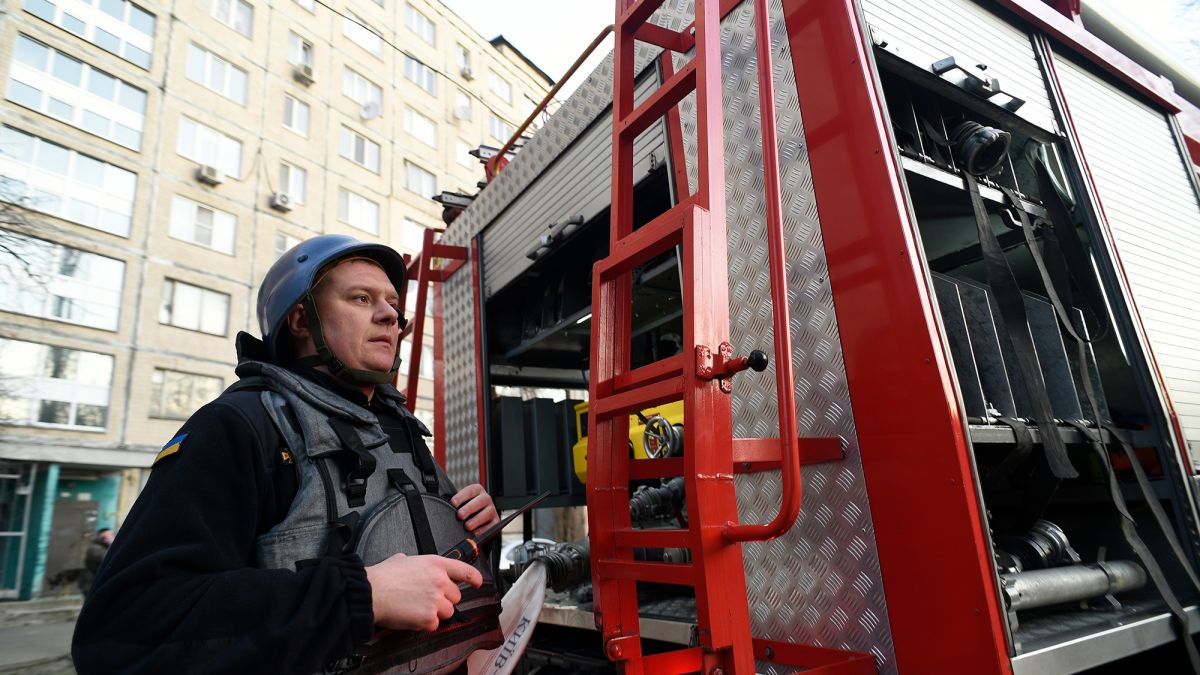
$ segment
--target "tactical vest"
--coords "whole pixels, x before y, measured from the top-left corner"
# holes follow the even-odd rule
[[[411,451],[395,451],[374,413],[317,384],[275,365],[247,360],[236,368],[241,379],[227,390],[259,390],[262,403],[293,458],[299,481],[298,493],[284,518],[256,540],[256,566],[264,568],[294,569],[301,561],[356,552],[367,566],[376,564],[396,553],[439,555],[469,535],[448,499],[457,491],[412,430],[428,435],[428,429],[402,405],[404,398],[390,385],[376,386],[375,399],[408,424]],[[493,649],[504,642],[498,623],[500,602],[486,555],[475,562],[485,581],[479,589],[465,589],[454,616],[433,632],[391,631],[378,634],[361,653],[330,667],[340,672],[362,666],[373,672],[392,669],[407,673],[434,674],[453,671],[475,649]]]

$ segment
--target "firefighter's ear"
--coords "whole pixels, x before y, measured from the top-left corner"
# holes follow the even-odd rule
[[[296,338],[303,339],[311,337],[309,321],[303,304],[297,304],[288,314],[286,318],[287,327],[290,333]]]

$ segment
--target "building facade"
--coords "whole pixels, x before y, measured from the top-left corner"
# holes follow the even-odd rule
[[[84,545],[98,527],[116,527],[133,502],[156,452],[192,412],[235,380],[233,338],[240,329],[258,334],[253,308],[257,284],[278,254],[311,235],[338,232],[416,252],[426,228],[442,228],[441,207],[429,198],[442,191],[475,193],[482,165],[467,152],[481,145],[500,146],[547,92],[552,81],[501,38],[486,40],[440,3],[423,0],[183,0],[6,0],[0,19],[0,70],[4,79],[0,116],[0,600],[72,591],[69,570],[79,567]],[[432,385],[423,383],[417,409],[431,416]]]

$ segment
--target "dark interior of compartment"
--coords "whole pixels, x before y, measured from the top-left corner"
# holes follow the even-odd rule
[[[1108,472],[1092,443],[1064,420],[1078,420],[1106,441],[1122,494],[1138,524],[1138,532],[1166,572],[1172,589],[1185,600],[1195,595],[1155,521],[1112,432],[1101,428],[1109,424],[1131,440],[1150,478],[1151,488],[1189,552],[1196,551],[1190,532],[1190,506],[1173,464],[1177,458],[1151,385],[1145,358],[1131,346],[1132,323],[1110,299],[1116,297],[1110,277],[1096,272],[1108,263],[1095,244],[1095,225],[1084,205],[1073,210],[1074,231],[1088,254],[1087,270],[1074,259],[1066,295],[1073,301],[1064,309],[1085,341],[1082,352],[1052,304],[1013,207],[1001,188],[1014,190],[1035,231],[1038,251],[1046,251],[1048,236],[1054,236],[1050,205],[1040,191],[1032,157],[1037,149],[1055,177],[1073,195],[1083,192],[1062,139],[926,73],[910,72],[883,56],[885,97],[966,416],[1003,590],[1011,577],[1042,568],[1068,573],[1105,560],[1141,563],[1126,541],[1109,491]],[[1018,367],[1014,340],[1000,310],[996,289],[990,287],[975,212],[961,169],[963,158],[943,142],[965,120],[1011,133],[1008,156],[996,173],[979,179],[981,201],[1016,284],[1056,427],[1042,430],[1036,423],[1031,390]],[[1116,610],[1099,597],[1013,611],[1010,616],[1016,654],[1070,638],[1069,632],[1101,630],[1126,620],[1131,613],[1162,609],[1161,599],[1152,582],[1116,595],[1122,606]],[[1043,455],[1042,433],[1062,437],[1079,478],[1058,481],[1049,475]],[[1104,293],[1102,303],[1088,303],[1078,278],[1090,273]],[[1032,448],[1018,444],[1018,432],[1007,418],[1030,430]],[[1064,259],[1049,255],[1048,266]]]

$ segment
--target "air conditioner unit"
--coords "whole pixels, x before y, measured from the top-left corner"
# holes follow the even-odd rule
[[[365,121],[378,118],[381,114],[381,106],[379,102],[373,101],[369,101],[361,105],[360,114],[361,119]]]
[[[473,71],[470,65],[463,65],[460,71],[461,75],[464,79],[469,81],[474,79]]]
[[[281,212],[287,212],[292,210],[292,199],[286,192],[274,192],[270,198],[270,207]]]
[[[220,185],[224,180],[224,174],[219,168],[209,165],[202,165],[196,169],[195,177],[199,182],[214,186]]]
[[[293,76],[295,80],[307,86],[314,83],[313,69],[311,65],[302,64],[300,65],[296,65],[293,71]]]

